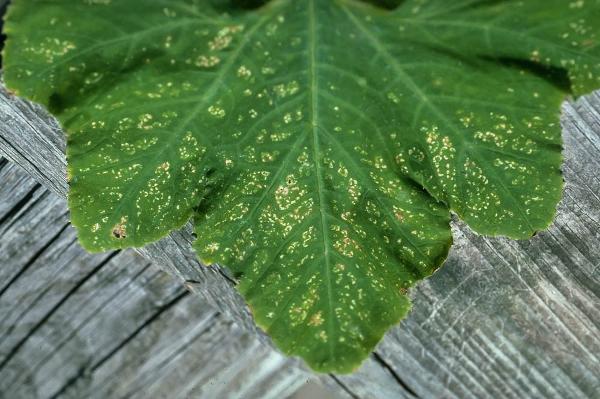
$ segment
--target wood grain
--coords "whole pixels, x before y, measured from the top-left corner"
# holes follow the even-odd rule
[[[351,397],[370,398],[409,397],[488,398],[594,398],[600,396],[600,231],[599,227],[600,213],[600,97],[596,94],[565,105],[563,111],[566,189],[556,219],[551,228],[526,241],[479,237],[457,220],[452,224],[456,243],[446,264],[440,271],[413,290],[414,308],[410,316],[388,334],[375,353],[358,372],[350,376],[322,376],[327,383],[333,381]],[[1,91],[0,99],[0,152],[21,166],[41,184],[63,197],[67,190],[65,175],[64,136],[56,122],[41,109]],[[243,328],[259,336],[242,300],[233,288],[233,282],[220,268],[199,266],[191,250],[190,226],[142,250],[141,254],[181,280],[188,281],[190,288]]]

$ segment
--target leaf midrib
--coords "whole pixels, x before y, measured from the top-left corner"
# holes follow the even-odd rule
[[[317,13],[315,7],[315,0],[309,0],[309,8],[308,12],[309,24],[309,68],[310,90],[309,88],[311,106],[310,125],[313,141],[313,159],[315,167],[315,172],[319,205],[319,209],[322,233],[322,241],[324,250],[325,270],[324,277],[327,290],[329,313],[327,317],[328,337],[328,346],[330,354],[330,358],[334,358],[332,341],[334,337],[333,317],[334,313],[332,302],[332,295],[329,247],[330,247],[328,222],[324,211],[325,205],[322,185],[324,181],[320,156],[320,144],[318,131],[319,123],[319,104],[318,100],[319,84],[317,65]]]

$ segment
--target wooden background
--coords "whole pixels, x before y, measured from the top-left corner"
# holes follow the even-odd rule
[[[554,225],[527,242],[477,236],[458,220],[453,223],[455,244],[442,270],[410,292],[415,306],[409,317],[389,333],[360,370],[352,375],[313,375],[299,361],[280,356],[254,324],[231,279],[223,268],[200,266],[191,250],[191,231],[189,226],[144,249],[92,256],[81,249],[68,222],[63,131],[45,111],[0,89],[0,204],[0,397],[13,398],[87,397],[282,398],[300,394],[317,381],[329,391],[312,391],[311,397],[370,398],[600,398],[600,94],[593,94],[563,106],[565,192]]]

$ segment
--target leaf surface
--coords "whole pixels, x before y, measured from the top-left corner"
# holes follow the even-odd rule
[[[525,238],[550,224],[562,190],[559,106],[567,93],[582,94],[600,86],[600,52],[596,26],[600,23],[600,1],[480,1],[405,0],[391,10],[352,0],[274,0],[257,9],[229,8],[227,1],[147,1],[122,0],[54,1],[14,0],[7,22],[6,83],[18,93],[46,105],[67,129],[71,214],[82,244],[91,251],[144,245],[181,226],[194,214],[197,254],[206,263],[217,262],[231,268],[258,324],[267,331],[284,352],[302,357],[317,371],[351,372],[372,350],[387,329],[405,316],[410,306],[407,289],[439,268],[451,246],[450,211],[454,211],[479,233]]]

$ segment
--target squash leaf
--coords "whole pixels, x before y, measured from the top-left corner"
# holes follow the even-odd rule
[[[5,81],[14,92],[47,106],[67,130],[71,217],[83,246],[92,251],[139,246],[161,238],[194,217],[197,255],[205,263],[217,262],[230,268],[258,323],[285,353],[301,356],[316,371],[350,372],[366,358],[388,328],[398,322],[410,309],[407,289],[442,265],[451,244],[450,211],[455,212],[477,232],[523,239],[550,225],[562,190],[559,106],[567,94],[581,95],[600,86],[600,1],[530,0],[526,1],[444,0],[369,1],[341,0],[206,1],[194,0],[149,1],[131,0],[14,0],[6,22]]]

